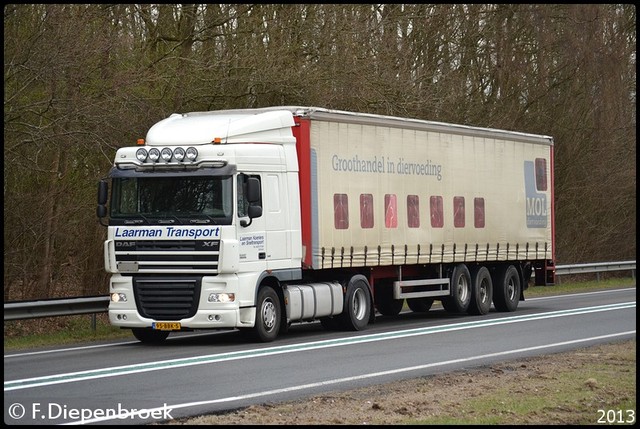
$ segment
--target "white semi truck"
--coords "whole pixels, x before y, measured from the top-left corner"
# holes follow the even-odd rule
[[[174,114],[152,126],[136,146],[119,148],[107,179],[99,182],[97,215],[109,231],[104,246],[105,269],[110,275],[109,323],[131,330],[141,342],[161,342],[173,331],[203,329],[239,329],[262,341],[272,341],[292,323],[319,320],[326,329],[362,330],[375,320],[376,311],[385,316],[398,315],[406,302],[410,311],[427,312],[438,299],[446,311],[481,315],[491,311],[515,311],[533,274],[537,285],[554,284],[554,246],[553,139],[547,136],[313,107],[283,106],[277,107]]]

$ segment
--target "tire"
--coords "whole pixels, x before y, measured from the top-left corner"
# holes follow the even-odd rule
[[[476,266],[471,269],[471,284],[472,284],[470,305],[468,310],[469,314],[478,315],[483,315],[488,313],[491,307],[493,296],[493,284],[490,272],[485,266]]]
[[[136,339],[143,343],[150,344],[158,344],[164,342],[169,335],[171,331],[162,331],[156,330],[149,328],[132,328],[131,330]]]
[[[271,286],[266,286],[259,289],[256,308],[256,317],[255,324],[251,331],[252,336],[257,340],[263,342],[270,342],[276,339],[279,333],[282,320],[282,306],[279,298],[275,290]]]
[[[381,280],[375,287],[375,304],[379,313],[385,316],[395,316],[400,313],[404,305],[404,299],[394,299],[393,294],[392,281]]]
[[[521,291],[521,283],[519,273],[515,266],[511,265],[498,268],[494,281],[493,303],[497,311],[504,312],[511,312],[516,310],[520,299]]]
[[[354,331],[364,330],[367,327],[372,310],[369,284],[366,278],[361,275],[355,275],[349,281],[344,299],[343,313],[339,317],[340,325],[343,330]]]
[[[435,299],[426,297],[420,298],[413,298],[407,299],[407,303],[409,308],[414,312],[421,313],[425,313],[429,311]]]
[[[442,304],[445,310],[452,313],[462,313],[467,312],[471,301],[471,279],[469,270],[465,264],[459,264],[454,267],[450,280],[451,296],[442,299]]]

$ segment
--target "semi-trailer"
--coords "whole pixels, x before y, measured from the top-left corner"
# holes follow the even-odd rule
[[[406,303],[411,312],[428,312],[436,299],[449,312],[483,315],[491,311],[514,312],[532,277],[538,286],[555,283],[553,138],[544,135],[306,106],[276,106],[272,107],[173,114],[152,126],[137,145],[118,149],[108,177],[99,181],[97,215],[108,231],[104,247],[105,270],[110,274],[109,323],[128,329],[142,342],[162,342],[172,331],[208,329],[238,329],[261,341],[272,341],[294,322],[319,321],[327,329],[363,330],[379,315],[399,315]]]

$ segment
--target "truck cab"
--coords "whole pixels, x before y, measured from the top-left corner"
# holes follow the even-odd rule
[[[254,115],[175,114],[153,126],[136,147],[125,147],[118,150],[110,173],[110,202],[107,210],[108,181],[104,180],[100,183],[98,214],[103,219],[108,212],[108,237],[104,244],[105,268],[111,274],[109,320],[114,325],[133,329],[134,334],[143,340],[163,339],[171,330],[206,328],[254,328],[256,316],[257,286],[267,277],[284,280],[300,278],[301,247],[299,209],[298,167],[292,128],[294,124],[292,113],[280,111]]]

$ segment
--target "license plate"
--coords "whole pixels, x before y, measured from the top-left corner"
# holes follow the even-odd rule
[[[152,328],[156,330],[180,330],[181,326],[180,322],[155,322],[152,324]]]

